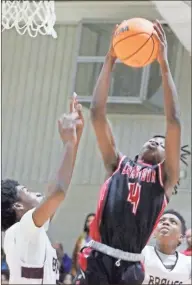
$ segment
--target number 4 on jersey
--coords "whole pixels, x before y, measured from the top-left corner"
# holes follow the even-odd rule
[[[138,183],[130,183],[128,184],[129,190],[129,194],[127,200],[129,202],[133,205],[133,209],[132,210],[133,214],[136,214],[140,199],[141,185]]]

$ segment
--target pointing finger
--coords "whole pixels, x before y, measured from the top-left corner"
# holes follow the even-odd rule
[[[77,95],[74,91],[70,104],[70,113],[71,113],[75,112],[75,104]]]
[[[82,107],[82,105],[81,104],[77,104],[76,109],[76,110],[78,114],[79,118],[83,120]]]

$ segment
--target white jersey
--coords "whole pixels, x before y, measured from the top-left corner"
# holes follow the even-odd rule
[[[191,284],[191,257],[188,257],[178,252],[177,253],[177,257],[175,263],[175,264],[172,269],[172,270],[167,269],[158,255],[154,247],[150,246],[146,246],[143,251],[144,258],[145,278],[143,284],[160,285],[168,285],[172,284],[176,285],[185,284]]]
[[[9,284],[56,284],[56,279],[57,281],[59,276],[58,263],[56,253],[50,242],[46,232],[49,223],[47,223],[41,228],[36,227],[33,221],[32,215],[34,208],[25,214],[19,222],[15,224],[6,231],[4,241],[4,249],[6,256],[7,263],[9,267],[10,273],[10,279]]]

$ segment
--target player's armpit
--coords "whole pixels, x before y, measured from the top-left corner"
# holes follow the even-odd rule
[[[169,197],[170,196],[172,192],[172,190],[169,190],[174,187],[177,183],[179,179],[180,165],[180,158],[181,138],[181,128],[180,123],[179,121],[175,121],[171,123],[167,122],[167,131],[165,139],[165,154],[164,169],[166,180],[165,187],[165,191],[171,192],[171,193],[167,193]]]
[[[65,195],[63,191],[59,190],[61,191],[56,191],[51,195],[37,208],[36,209],[33,214],[33,220],[36,227],[42,227],[45,223],[48,220],[54,215],[57,209],[61,203],[64,199]]]
[[[119,159],[119,154],[116,147],[115,142],[109,122],[106,117],[105,114],[94,112],[94,110],[91,111],[91,116],[92,124],[94,128],[97,140],[98,145],[102,156],[107,173],[111,175],[116,169],[118,165]]]
[[[42,230],[47,231],[49,226],[49,220],[41,227],[37,227],[34,222],[33,215],[35,208],[28,211],[28,212],[24,214],[20,221],[20,230],[23,236],[23,238],[29,241],[29,240],[34,242],[36,241],[35,236],[37,232],[41,232]]]

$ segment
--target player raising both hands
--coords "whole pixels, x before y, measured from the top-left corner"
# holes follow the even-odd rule
[[[171,74],[167,56],[167,42],[165,32],[160,24],[157,20],[154,25],[160,47],[159,49],[158,60],[162,76],[165,117],[166,119],[166,134],[165,138],[157,135],[146,142],[133,160],[121,155],[117,149],[106,114],[106,104],[109,91],[111,74],[116,58],[111,44],[94,90],[91,107],[91,119],[107,173],[109,178],[102,187],[100,199],[95,218],[90,227],[90,234],[92,238],[88,248],[84,248],[80,256],[80,264],[82,271],[77,278],[77,284],[141,284],[144,278],[144,274],[141,262],[142,258],[141,252],[148,240],[155,226],[160,215],[164,209],[172,194],[173,190],[179,179],[180,151],[181,130],[179,108],[176,88]]]

